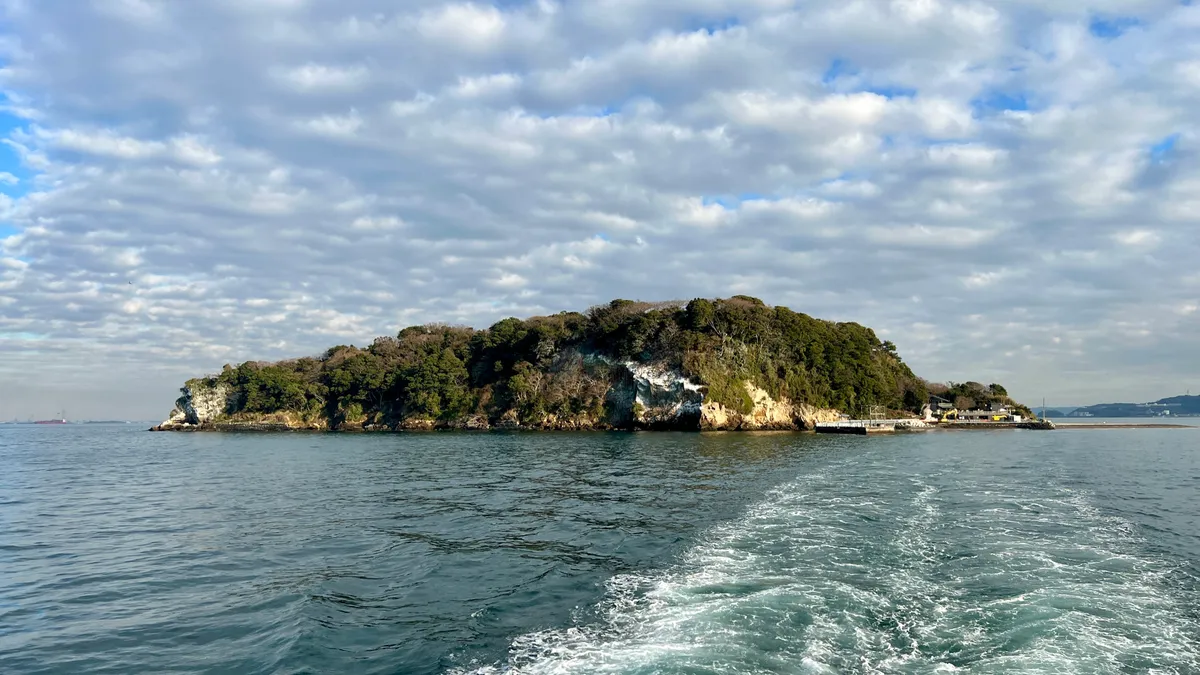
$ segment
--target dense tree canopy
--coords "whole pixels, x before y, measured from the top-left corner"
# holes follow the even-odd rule
[[[317,357],[270,364],[251,362],[227,368],[214,378],[235,390],[233,413],[297,412],[309,416],[324,416],[333,426],[368,423],[388,424],[406,418],[449,420],[477,414],[494,421],[507,414],[524,421],[547,415],[600,414],[606,404],[606,392],[623,371],[619,362],[661,363],[705,386],[707,398],[746,413],[752,405],[743,383],[750,382],[776,397],[861,414],[875,406],[916,411],[928,400],[927,385],[902,362],[893,343],[880,341],[872,330],[858,324],[823,321],[745,295],[722,300],[697,299],[686,303],[649,303],[618,299],[582,313],[570,312],[527,319],[507,318],[484,330],[438,325],[406,327],[394,337],[379,337],[369,347],[336,346]],[[986,396],[1008,397],[1002,386],[971,383],[945,388],[950,395],[982,400]]]

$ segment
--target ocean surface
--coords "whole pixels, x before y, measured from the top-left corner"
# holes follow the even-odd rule
[[[1200,429],[938,432],[865,438],[785,434],[535,434],[279,435],[146,433],[137,425],[0,426],[0,673],[581,673],[1200,673]]]

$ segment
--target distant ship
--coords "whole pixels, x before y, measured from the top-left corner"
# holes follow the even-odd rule
[[[33,423],[43,425],[51,425],[66,424],[68,423],[65,417],[65,411],[60,413],[59,419],[42,420],[38,420]]]

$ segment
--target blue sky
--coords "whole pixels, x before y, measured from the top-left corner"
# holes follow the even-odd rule
[[[1154,143],[1150,148],[1150,155],[1153,160],[1159,162],[1166,161],[1174,154],[1175,148],[1181,137],[1181,133],[1173,133]]]
[[[1113,16],[1095,15],[1089,23],[1089,31],[1095,36],[1105,39],[1110,39],[1119,37],[1129,30],[1142,26],[1143,22],[1138,17],[1132,16]]]
[[[1073,2],[914,0],[879,2],[740,0],[505,1],[179,2],[141,0],[103,3],[0,2],[0,90],[37,124],[0,113],[0,135],[19,139],[37,165],[37,185],[10,145],[0,145],[0,168],[20,181],[0,184],[6,207],[0,250],[0,418],[50,415],[63,405],[81,417],[165,416],[183,379],[237,362],[312,354],[430,320],[485,327],[498,319],[580,309],[618,297],[652,300],[749,294],[820,317],[864,323],[892,342],[917,373],[934,380],[1001,382],[1021,400],[1066,404],[1155,399],[1200,387],[1200,271],[1200,153],[1195,152],[1200,101],[1200,8],[1165,0]]]

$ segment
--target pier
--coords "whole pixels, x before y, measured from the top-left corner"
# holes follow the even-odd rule
[[[998,421],[978,420],[957,420],[935,423],[932,427],[950,429],[1015,429],[1038,430],[1052,430],[1057,428],[1055,424],[1049,420]]]
[[[841,420],[836,422],[820,422],[815,425],[815,432],[830,434],[867,435],[900,431],[908,431],[942,429],[969,430],[1002,429],[1051,430],[1056,428],[1053,422],[1046,420],[1010,421],[962,420],[938,422],[913,418],[903,419]]]
[[[918,419],[907,419],[885,420],[842,420],[835,422],[816,423],[815,428],[816,433],[859,435],[865,435],[894,432],[898,429],[909,429],[928,428],[928,424]]]

